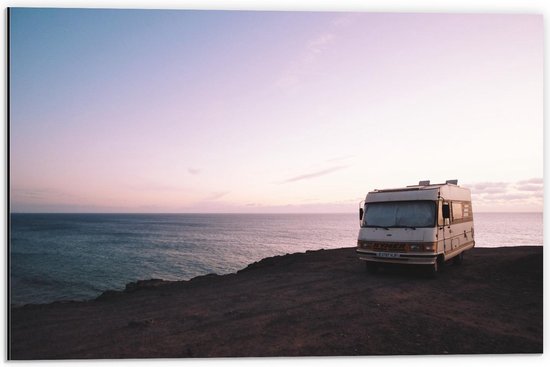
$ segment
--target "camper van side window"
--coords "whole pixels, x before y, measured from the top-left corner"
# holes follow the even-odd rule
[[[471,219],[472,215],[471,204],[471,202],[467,202],[463,203],[463,217],[466,219]]]
[[[443,226],[444,224],[444,220],[442,210],[442,201],[439,201],[438,206],[438,226]]]
[[[453,221],[463,219],[463,207],[462,203],[458,202],[452,202],[451,207],[452,205],[452,217]]]

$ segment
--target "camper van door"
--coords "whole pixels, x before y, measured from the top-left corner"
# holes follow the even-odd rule
[[[452,248],[451,237],[452,237],[451,220],[450,218],[444,218],[446,217],[442,214],[443,225],[442,228],[440,226],[440,232],[442,239],[443,237],[444,252],[446,253],[450,252]],[[442,213],[443,212],[442,207],[447,206],[450,210],[450,203],[447,201],[440,201],[441,208],[440,212]]]

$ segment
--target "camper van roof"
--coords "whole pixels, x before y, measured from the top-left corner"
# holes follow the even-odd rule
[[[386,192],[405,191],[426,190],[430,190],[439,188],[443,186],[451,186],[460,187],[455,183],[453,183],[457,181],[453,180],[452,181],[454,182],[449,182],[450,180],[448,182],[444,183],[433,184],[429,184],[428,180],[426,184],[411,185],[401,188],[379,189],[375,189],[374,192]],[[424,183],[426,182],[422,182],[420,183]]]

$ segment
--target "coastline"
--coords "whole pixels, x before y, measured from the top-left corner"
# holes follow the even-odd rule
[[[461,266],[450,265],[435,279],[428,279],[414,267],[393,267],[373,276],[365,272],[364,263],[358,260],[354,248],[310,251],[266,258],[232,274],[199,276],[187,281],[143,280],[127,284],[123,291],[107,291],[90,301],[67,301],[11,307],[10,359],[164,358],[201,357],[390,355],[438,354],[542,353],[542,281],[543,246],[522,246],[518,247],[478,248],[468,251]]]

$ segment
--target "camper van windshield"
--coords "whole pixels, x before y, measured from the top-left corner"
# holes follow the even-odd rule
[[[397,201],[395,202],[379,202],[367,203],[363,220],[362,226],[367,227],[382,227],[386,228],[393,227],[431,227],[435,226],[435,202],[429,201]]]

